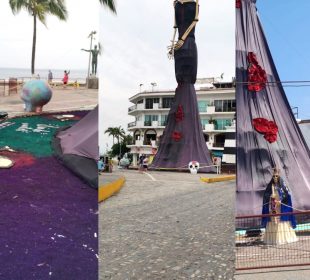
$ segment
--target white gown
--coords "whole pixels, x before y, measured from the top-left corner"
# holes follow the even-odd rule
[[[270,217],[270,221],[267,223],[264,236],[264,243],[268,245],[281,245],[290,243],[298,241],[298,239],[294,230],[291,225],[290,221],[281,221],[279,215],[274,217]],[[270,197],[269,208],[269,213],[274,213],[278,214],[281,213],[281,204],[277,203],[275,207],[272,207],[272,199],[273,197],[276,201],[280,201],[280,197],[277,190],[276,191],[274,185],[272,185],[272,196]]]

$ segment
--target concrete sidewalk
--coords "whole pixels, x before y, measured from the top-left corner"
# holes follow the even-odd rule
[[[60,111],[87,110],[94,108],[98,103],[98,90],[96,89],[75,88],[69,87],[66,88],[60,87],[56,88],[53,88],[53,94],[52,98],[48,104],[43,107],[43,112]],[[12,94],[7,96],[0,96],[0,111],[8,112],[10,118],[11,117],[22,115],[25,115],[26,112],[24,111],[23,102],[20,97],[20,94]]]

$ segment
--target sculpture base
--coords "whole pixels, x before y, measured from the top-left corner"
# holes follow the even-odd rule
[[[89,89],[98,89],[99,85],[99,79],[96,77],[90,77],[86,79],[87,87]]]

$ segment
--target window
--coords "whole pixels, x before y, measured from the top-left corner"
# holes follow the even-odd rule
[[[225,130],[226,125],[227,126],[231,126],[232,120],[228,119],[217,119],[216,121],[216,125],[215,129],[218,130]]]
[[[231,111],[234,112],[236,111],[236,100],[231,100]]]
[[[159,103],[159,98],[146,98],[145,110],[146,109],[153,109],[153,104],[155,103]]]
[[[214,102],[215,108],[215,112],[235,112],[236,110],[236,101],[234,100],[215,100]]]
[[[228,106],[230,102],[230,100],[223,100],[223,112],[228,112]]]
[[[162,126],[166,126],[167,124],[168,115],[161,115],[161,121],[160,125]]]
[[[145,115],[145,121],[144,125],[147,126],[152,126],[152,121],[158,121],[158,115]]]
[[[201,123],[204,130],[206,124],[209,124],[209,119],[201,119]]]
[[[164,97],[162,103],[163,101],[162,108],[171,108],[173,104],[174,100],[174,98],[170,97]]]
[[[223,101],[221,100],[215,100],[214,103],[215,108],[215,112],[222,112],[223,110],[223,103],[222,105]]]
[[[207,108],[210,104],[210,102],[205,100],[203,101],[198,101],[198,108],[199,112],[207,112]]]

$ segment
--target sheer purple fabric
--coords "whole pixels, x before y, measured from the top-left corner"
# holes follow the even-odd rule
[[[71,154],[85,157],[93,159],[97,161],[99,156],[98,145],[98,105],[95,109],[90,112],[82,119],[72,127],[64,131],[60,132],[57,136],[61,142],[61,146],[63,154]]]
[[[200,120],[195,89],[193,84],[185,83],[186,84],[181,84],[177,87],[173,106],[170,110],[166,127],[157,153],[154,159],[151,167],[156,168],[174,168],[179,169],[188,167],[189,162],[194,161],[198,161],[201,167],[200,172],[213,172],[215,171],[214,167],[205,167],[212,165],[209,152],[203,135]],[[175,115],[178,110],[184,113],[181,121],[177,116],[182,114]],[[174,132],[180,133],[180,139],[174,137]],[[180,110],[178,106],[182,106],[182,109]]]
[[[237,200],[236,205],[237,215],[254,214],[260,214],[262,209],[262,199],[264,191],[272,176],[272,168],[276,166],[281,171],[281,176],[286,182],[292,193],[293,207],[297,209],[310,209],[310,153],[299,127],[292,112],[283,88],[271,55],[257,12],[254,0],[242,0],[241,8],[236,8],[236,77],[237,85],[236,89],[237,111]],[[248,62],[247,57],[249,52],[254,52],[260,65],[267,73],[267,83],[265,88],[258,92],[250,92],[247,87],[248,75]],[[263,118],[275,122],[279,128],[277,141],[271,144],[266,141],[263,136],[254,130],[252,122],[254,118]]]

